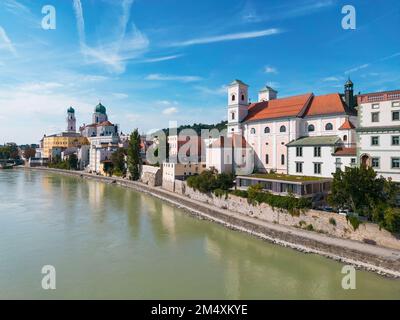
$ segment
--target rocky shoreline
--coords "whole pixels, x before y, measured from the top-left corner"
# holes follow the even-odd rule
[[[302,230],[296,230],[285,226],[275,225],[249,217],[242,216],[239,214],[220,209],[218,208],[163,189],[159,187],[151,187],[140,182],[131,181],[119,178],[99,176],[82,172],[45,168],[40,167],[38,168],[28,168],[28,170],[36,170],[78,177],[85,179],[94,179],[100,181],[134,189],[135,191],[142,192],[158,198],[171,204],[189,213],[196,218],[209,220],[220,224],[230,229],[250,234],[266,241],[303,252],[316,254],[347,264],[355,266],[357,268],[369,271],[392,278],[400,278],[400,251],[393,249],[375,246],[351,240],[341,239],[313,233],[313,232]]]

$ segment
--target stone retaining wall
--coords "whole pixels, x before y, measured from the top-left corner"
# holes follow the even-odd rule
[[[144,165],[142,167],[140,181],[148,185],[153,187],[162,185],[162,169],[159,167]]]
[[[312,224],[314,231],[331,235],[336,237],[360,241],[366,241],[370,240],[375,241],[377,245],[396,249],[400,249],[400,239],[384,229],[379,229],[378,225],[371,223],[362,223],[355,232],[350,223],[348,223],[346,217],[338,214],[314,210],[310,210],[297,217],[273,208],[266,204],[262,204],[255,206],[248,204],[247,199],[229,194],[227,198],[223,197],[219,198],[214,195],[206,195],[194,190],[187,186],[185,182],[181,182],[186,186],[180,186],[180,190],[175,192],[181,193],[184,190],[183,194],[190,198],[198,201],[205,202],[220,208],[250,216],[262,220],[292,227],[300,227],[304,228]]]

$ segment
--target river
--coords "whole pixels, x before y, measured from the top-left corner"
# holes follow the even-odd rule
[[[389,279],[366,271],[356,271],[356,290],[344,290],[341,285],[343,264],[315,255],[302,253],[263,241],[246,234],[230,230],[212,222],[195,219],[183,211],[154,197],[117,186],[94,181],[29,170],[0,171],[0,299],[212,299],[370,299],[375,298],[400,299],[400,280]],[[43,290],[41,284],[43,276],[41,272],[43,265],[53,265],[56,271],[56,290]]]

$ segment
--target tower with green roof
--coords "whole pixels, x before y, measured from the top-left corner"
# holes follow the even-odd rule
[[[76,132],[76,122],[75,111],[73,107],[70,107],[67,111],[67,132]]]
[[[95,124],[103,122],[108,120],[108,117],[106,111],[106,107],[99,102],[99,103],[95,108],[93,115],[93,123]]]

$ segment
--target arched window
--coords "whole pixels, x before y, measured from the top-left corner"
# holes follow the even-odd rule
[[[343,138],[344,141],[347,141],[347,135],[344,135]]]
[[[256,133],[256,129],[255,128],[251,128],[251,132],[250,130],[251,134],[255,134]]]
[[[241,99],[243,102],[245,99],[245,98],[244,94],[242,94]]]
[[[266,164],[269,164],[269,154],[266,154],[265,161]]]
[[[314,132],[315,130],[315,126],[311,124],[308,126],[308,132]]]
[[[281,156],[281,165],[284,165],[285,163],[285,156],[283,153]]]
[[[325,127],[325,130],[329,131],[333,130],[333,126],[332,123],[327,123]]]
[[[232,98],[232,101],[235,101],[236,99],[236,97],[233,93],[231,100]]]
[[[267,134],[270,133],[270,128],[269,127],[265,127],[264,132],[265,133]]]
[[[286,132],[286,126],[282,125],[280,128],[280,132],[282,133]]]

